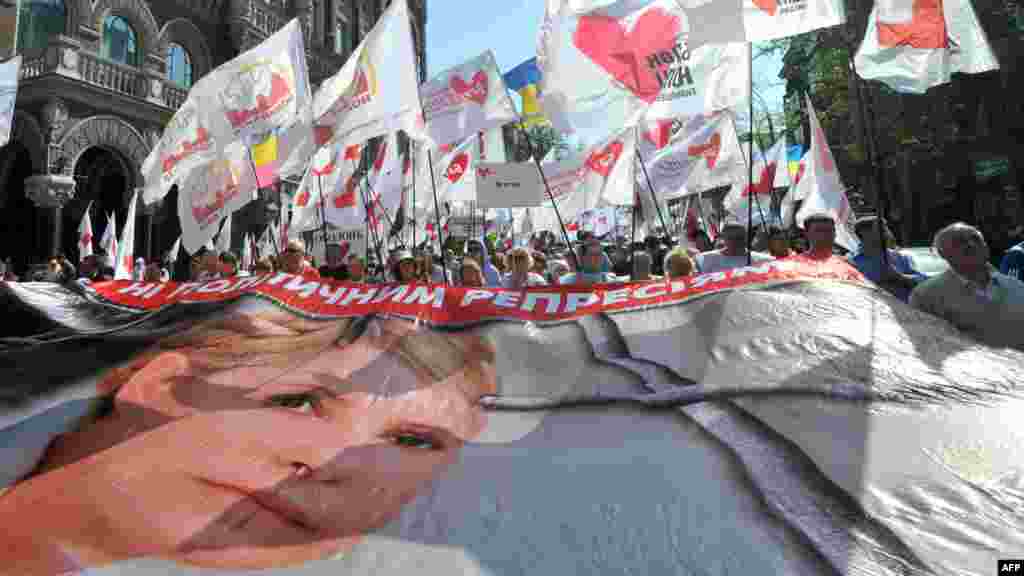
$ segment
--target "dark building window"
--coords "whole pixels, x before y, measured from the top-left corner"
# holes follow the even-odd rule
[[[101,56],[112,61],[137,67],[139,60],[139,48],[136,33],[124,17],[111,15],[104,20],[103,31],[103,37],[101,49]]]

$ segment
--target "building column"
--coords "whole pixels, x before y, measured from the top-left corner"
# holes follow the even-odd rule
[[[43,213],[49,213],[51,230],[50,237],[50,245],[47,253],[50,257],[55,256],[61,251],[63,220],[62,208],[74,198],[75,188],[75,180],[72,176],[56,175],[37,175],[25,179],[25,187],[26,197],[32,201]]]

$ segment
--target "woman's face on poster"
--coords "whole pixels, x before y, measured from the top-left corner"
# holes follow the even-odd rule
[[[236,314],[208,325],[214,342],[238,339],[237,349],[218,349],[207,343],[150,354],[133,365],[120,383],[113,414],[51,445],[43,478],[51,471],[75,482],[78,505],[100,519],[86,541],[74,550],[88,558],[158,557],[201,566],[248,568],[284,566],[324,558],[345,550],[361,535],[384,526],[455,458],[461,445],[484,429],[484,417],[474,403],[480,395],[495,392],[494,351],[486,340],[471,333],[433,333],[398,319],[370,319],[356,338],[338,343],[338,323],[321,334],[300,334],[293,321],[276,312],[277,319]],[[265,345],[246,350],[247,343],[301,336],[307,342],[277,352]]]

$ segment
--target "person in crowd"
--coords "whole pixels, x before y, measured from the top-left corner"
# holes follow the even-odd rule
[[[418,281],[416,274],[416,260],[412,252],[406,249],[402,249],[395,252],[392,258],[393,262],[391,274],[395,282],[400,283],[414,283]]]
[[[767,244],[768,254],[777,259],[787,258],[791,255],[791,251],[788,238],[786,232],[781,228],[777,226],[770,226],[768,231]]]
[[[239,270],[238,259],[236,255],[229,251],[219,254],[220,264],[220,268],[222,276],[230,278],[239,275]]]
[[[351,254],[348,260],[347,269],[347,281],[355,283],[367,283],[367,268],[365,260],[361,257],[355,254]]]
[[[728,221],[722,227],[720,238],[724,240],[724,248],[699,254],[696,260],[697,268],[703,274],[719,272],[748,266],[747,231],[744,225],[736,221]],[[749,257],[749,263],[754,265],[773,259],[770,255],[758,252],[750,252]]]
[[[168,283],[171,279],[171,273],[168,267],[166,265],[159,268],[160,272],[160,283]]]
[[[579,262],[580,270],[566,274],[559,278],[559,284],[568,285],[568,284],[587,285],[617,282],[616,277],[609,272],[602,272],[601,270],[604,254],[599,241],[592,240],[582,246],[580,250]]]
[[[467,256],[477,262],[484,275],[485,281],[487,286],[501,286],[501,276],[499,271],[490,261],[489,254],[486,247],[483,242],[475,239],[470,239],[467,243]]]
[[[256,261],[253,268],[253,275],[265,275],[274,273],[275,269],[274,263],[272,258],[268,256],[265,256]]]
[[[60,270],[58,275],[59,277],[58,282],[63,283],[72,282],[77,278],[78,274],[76,267],[71,262],[64,253],[59,253],[56,259]]]
[[[533,271],[534,267],[530,253],[526,248],[515,248],[508,253],[508,261],[511,270],[505,275],[503,281],[503,287],[511,289],[519,289],[531,286],[544,286],[547,282],[543,276]]]
[[[144,258],[140,257],[135,259],[133,267],[131,271],[133,281],[139,282],[144,280],[147,264]]]
[[[650,253],[645,251],[639,251],[632,254],[632,270],[630,275],[630,279],[635,282],[646,281],[660,278],[652,274],[652,259]]]
[[[222,269],[218,253],[214,250],[206,247],[202,247],[197,254],[198,264],[198,272],[194,279],[195,281],[204,282],[218,279],[222,277],[221,273]]]
[[[542,251],[535,250],[531,252],[531,256],[533,264],[531,271],[544,276],[548,274],[548,260],[546,256]]]
[[[630,255],[625,245],[619,244],[613,249],[611,257],[612,265],[612,272],[616,275],[620,277],[626,276],[630,274],[632,267],[630,260]]]
[[[800,255],[801,259],[822,263],[830,263],[839,262],[848,263],[846,260],[835,255],[835,244],[836,234],[835,221],[833,215],[827,212],[819,212],[806,217],[804,224],[804,235],[809,246],[807,250]]]
[[[455,281],[456,276],[454,271],[449,268],[446,268],[440,256],[430,256],[431,266],[430,279],[430,283],[441,284],[451,283]]]
[[[96,278],[99,268],[98,255],[93,254],[85,257],[81,260],[78,270],[78,275],[80,279],[86,279],[92,281]]]
[[[889,244],[894,238],[887,225],[875,216],[861,218],[856,223],[854,229],[861,243],[861,251],[851,259],[851,264],[867,278],[894,296],[905,302],[916,285],[926,278],[916,271],[908,257],[894,250],[886,248],[887,266],[883,267],[882,256],[882,246],[879,234],[880,226]]]
[[[676,247],[666,254],[663,266],[666,278],[679,278],[691,276],[695,273],[695,267],[694,262],[686,248],[680,247]]]
[[[498,271],[500,275],[503,279],[505,274],[509,271],[508,266],[507,260],[507,256],[505,252],[495,252],[492,257],[492,263]]]
[[[333,244],[327,247],[326,256],[326,263],[322,266],[318,270],[321,277],[340,281],[344,281],[348,279],[348,275],[347,268],[340,254]]]
[[[566,260],[560,259],[554,259],[548,262],[549,271],[546,272],[549,284],[559,284],[561,278],[571,273],[571,270]]]
[[[100,267],[100,272],[98,276],[98,281],[110,281],[114,280],[115,272],[114,268],[108,264],[105,264]]]
[[[1024,284],[1011,276],[1000,273],[989,262],[989,249],[982,233],[977,228],[958,221],[938,231],[934,237],[933,246],[937,253],[949,263],[950,269],[917,285],[910,294],[909,301],[911,306],[944,319],[987,345],[1024,349]]]
[[[705,229],[699,229],[694,239],[694,246],[697,251],[697,254],[710,251],[714,249],[714,243]]]
[[[305,259],[305,245],[300,239],[291,239],[287,244],[279,259],[280,270],[285,273],[310,277],[319,277],[319,273],[313,268],[308,265]]]
[[[1014,278],[1020,281],[1024,282],[1024,242],[1021,242],[1008,249],[1001,260],[999,268],[1000,273]]]
[[[147,264],[144,268],[142,281],[149,283],[159,283],[162,281],[161,276],[161,270],[158,264],[154,262]]]
[[[467,258],[463,260],[460,271],[460,281],[462,286],[469,287],[485,287],[485,281],[483,273],[478,262],[472,258]]]

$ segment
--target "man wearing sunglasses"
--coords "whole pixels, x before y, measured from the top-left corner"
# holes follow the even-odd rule
[[[914,307],[944,319],[988,345],[1024,349],[1024,333],[1019,328],[1024,320],[1024,283],[995,270],[989,262],[989,249],[981,232],[975,227],[959,222],[945,227],[936,233],[933,244],[935,251],[950,264],[950,269],[918,285],[911,294],[909,302]]]

